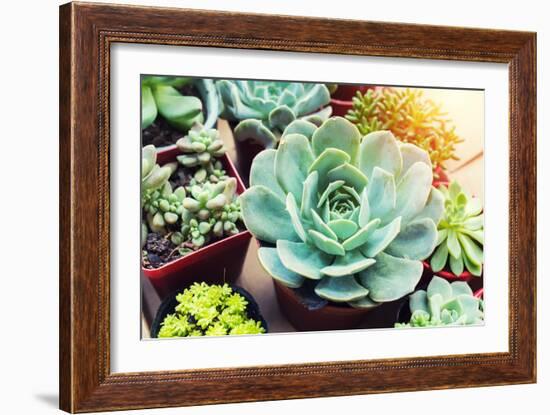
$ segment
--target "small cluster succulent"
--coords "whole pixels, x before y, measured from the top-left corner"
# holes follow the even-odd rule
[[[163,231],[165,222],[172,222],[177,213],[173,208],[172,196],[167,201],[160,202],[164,199],[167,199],[172,192],[172,188],[168,180],[177,167],[177,163],[170,163],[161,167],[156,163],[157,153],[155,146],[150,145],[142,148],[141,181],[141,203],[142,207],[146,212],[148,222],[151,229],[159,232]],[[144,246],[148,233],[148,228],[146,224],[142,223],[141,232],[141,245]],[[169,207],[165,206],[168,201]],[[165,209],[161,210],[161,205]]]
[[[236,292],[228,285],[209,285],[203,282],[194,284],[175,297],[178,303],[173,314],[168,314],[162,323],[158,334],[158,338],[197,336],[219,336],[228,335],[259,334],[266,333],[262,323],[249,318],[247,314],[248,301],[240,294]]]
[[[341,117],[332,117],[319,126],[299,119],[287,127],[277,150],[264,150],[254,159],[250,176],[251,187],[240,197],[245,225],[253,235],[265,244],[259,250],[259,259],[263,267],[274,279],[291,288],[300,288],[306,279],[313,282],[315,294],[325,300],[343,303],[359,308],[369,308],[401,298],[413,291],[422,274],[423,266],[421,261],[432,254],[437,240],[437,225],[443,213],[443,195],[432,186],[432,167],[427,152],[411,144],[398,142],[390,131],[380,131],[363,136],[351,122]]]
[[[143,130],[153,123],[159,114],[174,128],[184,133],[197,123],[203,123],[208,128],[214,127],[221,108],[214,81],[210,79],[196,79],[180,77],[158,76],[143,76],[141,82],[142,117],[141,126]],[[194,96],[183,96],[178,89],[188,84],[195,86],[201,96],[202,100]],[[203,112],[203,101],[205,104],[207,115],[206,121]]]
[[[233,235],[239,232],[237,223],[241,220],[241,208],[236,196],[237,183],[235,178],[230,178],[226,180],[216,183],[207,182],[202,185],[195,185],[190,188],[190,192],[182,197],[182,223],[179,232],[174,232],[171,236],[172,242],[176,245],[180,245],[187,241],[186,248],[198,249],[208,243],[213,238],[220,238]]]
[[[176,142],[176,146],[182,154],[177,157],[178,162],[182,165],[187,168],[199,166],[204,167],[210,167],[215,159],[221,157],[227,152],[223,142],[219,136],[218,130],[214,129],[206,129],[201,125],[197,124],[189,131],[187,135],[183,137]]]
[[[469,325],[482,324],[484,320],[483,301],[475,296],[467,283],[461,281],[457,281],[450,283],[444,279],[436,276],[431,281],[428,286],[426,291],[422,290],[418,290],[409,297],[409,305],[411,316],[409,323],[396,323],[394,327],[423,327]]]
[[[173,250],[183,256],[206,245],[213,240],[233,235],[239,232],[239,224],[242,220],[240,204],[236,196],[237,182],[235,178],[228,177],[219,159],[226,151],[216,129],[205,129],[197,124],[188,134],[178,142],[178,147],[184,154],[177,156],[177,162],[167,164],[161,167],[156,162],[156,148],[152,145],[142,147],[142,207],[144,215],[142,226],[142,247],[146,246],[149,231],[162,236],[177,247]],[[180,164],[182,169],[178,174],[183,174],[183,185],[175,188],[169,180]]]
[[[167,234],[166,226],[176,224],[180,219],[184,209],[182,203],[186,194],[184,187],[179,187],[173,191],[171,185],[167,182],[163,187],[152,192],[144,204],[143,208],[146,213],[147,222],[151,231],[161,234]]]
[[[482,212],[482,205],[479,199],[468,196],[457,182],[453,181],[448,188],[443,185],[439,188],[445,199],[445,208],[444,215],[438,226],[438,246],[433,255],[430,262],[433,271],[437,272],[442,270],[448,264],[452,272],[457,276],[461,275],[465,269],[475,276],[482,275],[484,235],[484,216]]]
[[[449,125],[449,121],[440,107],[430,100],[424,98],[422,89],[394,88],[385,87],[381,88],[370,89],[365,93],[358,92],[353,99],[353,108],[349,110],[346,118],[356,124],[362,134],[380,130],[390,130],[399,141],[414,144],[428,152],[434,169],[438,167],[445,168],[445,162],[450,159],[456,160],[455,146],[463,141],[455,132],[455,127]]]
[[[223,106],[222,118],[238,123],[234,131],[236,140],[241,141],[249,139],[266,148],[275,148],[283,131],[293,121],[300,118],[319,124],[331,115],[331,107],[326,107],[330,101],[330,93],[326,85],[322,84],[266,81],[218,80],[216,84]]]

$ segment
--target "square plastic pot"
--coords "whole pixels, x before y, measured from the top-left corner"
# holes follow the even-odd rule
[[[234,282],[241,273],[251,237],[250,231],[245,230],[237,234],[219,240],[183,257],[178,258],[157,268],[146,268],[142,266],[142,272],[150,281],[161,298],[165,297],[173,292],[194,282],[202,281],[213,284],[228,283]],[[237,178],[237,193],[241,194],[246,189],[235,167],[226,154],[221,159],[222,164],[230,177]],[[157,162],[161,165],[174,161],[180,153],[174,145],[158,151]]]

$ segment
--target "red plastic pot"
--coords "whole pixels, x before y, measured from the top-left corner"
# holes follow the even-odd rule
[[[213,284],[235,281],[240,274],[243,266],[251,236],[250,232],[246,230],[237,234],[215,242],[183,257],[178,258],[157,268],[151,269],[142,267],[142,272],[150,281],[161,298],[193,282],[202,281]],[[244,192],[245,187],[235,167],[226,154],[221,159],[222,164],[230,177],[235,177],[237,181],[237,194]],[[175,160],[176,156],[180,154],[176,146],[171,146],[159,151],[157,155],[157,162],[161,165]]]
[[[353,105],[352,99],[356,94],[358,90],[363,94],[370,89],[374,89],[375,87],[368,85],[344,84],[340,84],[335,92],[332,96],[330,104],[332,108],[332,116],[345,116],[350,109],[352,109]]]
[[[432,184],[432,185],[437,188],[442,185],[444,186],[448,186],[450,182],[450,180],[448,176],[445,172],[441,167],[442,166],[437,166],[434,172],[434,178]],[[437,179],[436,177],[437,174]]]
[[[423,261],[424,268],[433,275],[436,275],[447,280],[451,282],[455,281],[459,281],[470,282],[473,278],[478,278],[469,272],[465,270],[461,275],[457,276],[453,273],[444,269],[440,271],[436,272],[433,271],[429,262],[427,261]]]

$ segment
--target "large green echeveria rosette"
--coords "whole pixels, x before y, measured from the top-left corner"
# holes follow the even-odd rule
[[[437,225],[443,213],[443,196],[432,185],[432,168],[426,152],[411,144],[400,144],[389,131],[377,131],[362,138],[355,126],[340,116],[327,119],[319,128],[304,120],[296,120],[286,128],[278,148],[265,150],[257,155],[251,167],[250,188],[240,197],[245,224],[254,236],[265,243],[259,250],[259,260],[268,273],[276,280],[290,288],[300,288],[306,280],[313,281],[315,293],[323,299],[362,308],[367,308],[398,299],[412,292],[422,275],[422,261],[433,252],[437,239]]]
[[[328,118],[331,113],[331,108],[326,106],[330,101],[330,93],[327,87],[323,84],[268,81],[220,80],[215,83],[223,105],[222,118],[238,123],[234,130],[235,138],[240,141],[249,139],[266,148],[275,148],[285,128],[296,119],[305,119],[318,125]]]

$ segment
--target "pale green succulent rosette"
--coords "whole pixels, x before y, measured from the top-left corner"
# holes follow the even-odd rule
[[[482,212],[483,208],[480,200],[469,196],[455,180],[446,189],[443,185],[440,189],[445,199],[445,208],[444,215],[438,226],[438,238],[437,247],[430,262],[433,271],[439,272],[448,264],[454,275],[460,276],[465,269],[475,276],[482,276],[484,256],[483,252],[484,240],[484,216]]]
[[[395,327],[422,327],[445,326],[468,325],[482,324],[484,320],[483,303],[481,299],[475,297],[471,289],[466,282],[458,281],[450,283],[444,279],[436,276],[431,281],[426,290],[421,290],[417,291],[409,297],[409,306],[411,313],[411,317],[409,323],[396,323]]]
[[[296,119],[305,119],[318,125],[328,118],[332,112],[330,107],[320,109],[330,103],[330,94],[328,88],[323,84],[259,81],[218,80],[216,84],[223,106],[222,118],[239,123],[234,130],[235,138],[240,141],[250,139],[266,148],[275,148],[284,129]]]
[[[411,144],[400,144],[390,132],[380,131],[361,137],[356,127],[344,118],[332,117],[319,126],[299,119],[287,127],[277,150],[263,150],[253,161],[250,177],[251,186],[240,198],[245,225],[255,237],[266,243],[259,250],[259,260],[268,273],[276,280],[290,288],[300,288],[307,279],[314,282],[316,295],[328,301],[343,303],[360,308],[367,308],[398,299],[412,292],[420,279],[423,269],[422,260],[430,256],[437,241],[437,225],[443,213],[443,196],[432,185],[432,168],[426,152]]]

